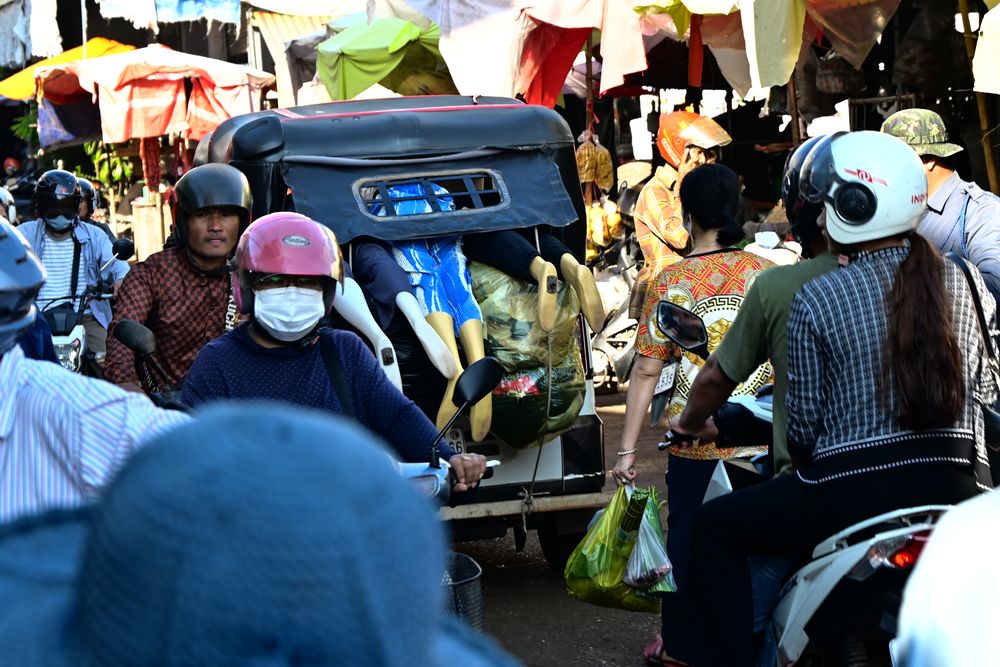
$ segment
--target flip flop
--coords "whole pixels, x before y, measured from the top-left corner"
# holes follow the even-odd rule
[[[654,639],[644,647],[643,655],[644,661],[648,664],[658,667],[692,667],[689,663],[679,661],[664,655],[663,650],[663,642],[660,635],[656,635]]]

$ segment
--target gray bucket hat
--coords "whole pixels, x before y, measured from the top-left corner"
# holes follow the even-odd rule
[[[939,157],[948,157],[964,150],[961,146],[948,142],[948,134],[943,120],[939,114],[927,109],[913,108],[899,111],[888,117],[881,126],[881,132],[897,137],[911,146],[920,156],[929,155]]]

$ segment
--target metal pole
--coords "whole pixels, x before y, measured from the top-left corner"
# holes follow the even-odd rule
[[[83,59],[87,59],[87,32],[88,24],[86,4],[86,0],[80,0],[82,33],[82,55]]]
[[[980,126],[982,133],[981,143],[983,151],[990,188],[994,193],[1000,193],[1000,184],[994,159],[992,147],[988,141],[989,129],[988,110],[984,94],[976,91],[976,96]],[[959,11],[962,17],[964,38],[968,60],[971,67],[975,49],[974,35],[972,33],[969,18],[969,9],[968,0],[958,0]]]

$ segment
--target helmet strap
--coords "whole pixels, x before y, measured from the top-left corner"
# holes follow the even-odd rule
[[[253,329],[254,334],[267,341],[281,347],[297,347],[305,349],[311,346],[318,338],[319,334],[319,330],[325,323],[325,318],[321,318],[320,322],[311,330],[298,340],[292,341],[283,341],[276,338],[269,333],[263,326],[259,324],[251,309],[250,318],[250,325]]]

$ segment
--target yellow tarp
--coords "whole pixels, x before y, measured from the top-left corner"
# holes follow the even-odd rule
[[[34,73],[37,68],[55,65],[83,59],[84,46],[80,46],[66,51],[58,55],[40,61],[15,74],[0,82],[0,98],[22,101],[27,101],[33,98],[35,93],[35,80]],[[96,37],[88,41],[86,45],[86,55],[87,59],[134,50],[136,47],[120,43],[106,38]]]

